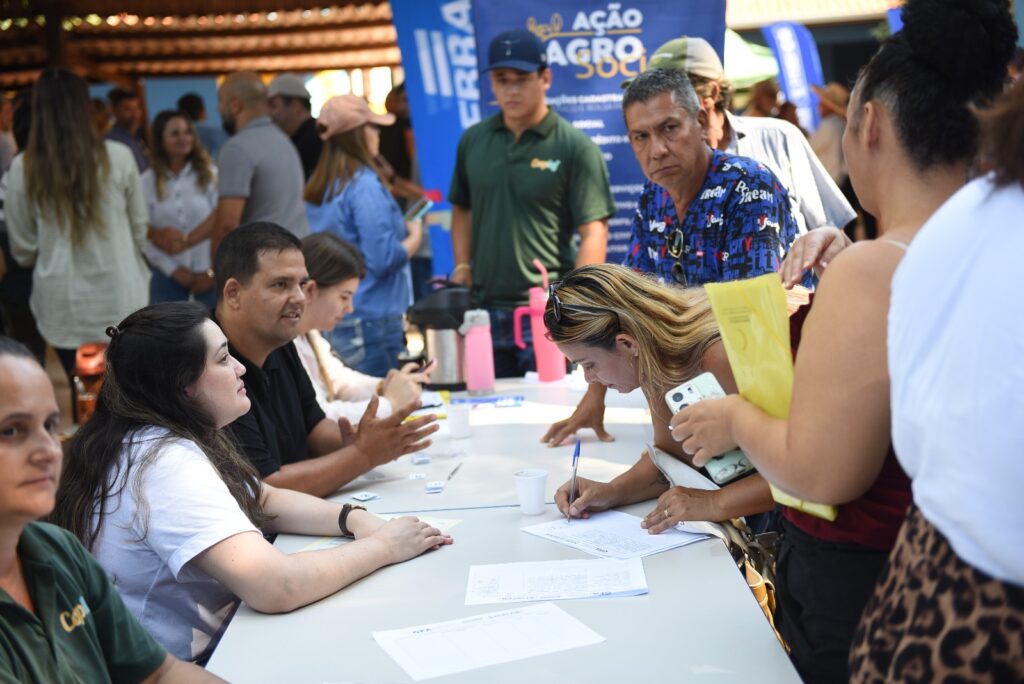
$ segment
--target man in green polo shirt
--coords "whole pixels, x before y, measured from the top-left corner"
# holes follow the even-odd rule
[[[524,351],[515,347],[512,336],[512,309],[528,303],[528,288],[541,284],[541,277],[531,262],[538,258],[554,280],[575,266],[605,261],[608,219],[615,211],[604,160],[596,144],[548,107],[544,97],[552,82],[543,43],[529,31],[518,29],[499,34],[490,44],[488,74],[501,112],[469,128],[461,137],[448,201],[453,205],[452,235],[455,264],[453,281],[472,287],[479,303],[490,312],[497,377],[519,376],[534,368],[532,344]],[[578,252],[573,243],[574,231],[581,237]],[[529,326],[523,326],[524,339],[529,341]]]

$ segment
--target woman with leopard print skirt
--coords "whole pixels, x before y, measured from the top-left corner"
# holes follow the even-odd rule
[[[1024,375],[1024,321],[1019,299],[1008,309],[998,293],[1020,292],[1018,261],[1024,247],[1024,84],[1020,82],[990,111],[982,115],[991,174],[969,183],[934,214],[917,236],[894,279],[888,332],[892,403],[892,432],[899,460],[913,480],[914,500],[886,569],[867,608],[851,653],[851,668],[855,682],[909,681],[1024,682],[1024,506],[1020,491],[1024,478],[1024,398],[1019,387]]]

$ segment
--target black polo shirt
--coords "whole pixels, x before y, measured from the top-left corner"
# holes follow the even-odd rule
[[[243,364],[246,370],[243,380],[252,405],[250,411],[234,422],[229,427],[244,454],[263,478],[277,472],[284,465],[311,458],[307,445],[307,436],[325,416],[316,399],[315,391],[292,342],[270,353],[261,369],[229,345],[230,354]]]
[[[308,180],[316,166],[322,149],[323,143],[317,131],[316,122],[313,118],[307,118],[290,138],[299,152],[306,180]]]

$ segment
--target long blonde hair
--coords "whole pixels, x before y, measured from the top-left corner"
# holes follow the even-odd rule
[[[156,196],[161,202],[164,198],[166,181],[170,177],[169,160],[163,141],[165,131],[170,122],[177,118],[183,119],[188,127],[194,141],[193,148],[187,159],[196,175],[196,185],[200,191],[206,192],[214,178],[210,156],[200,140],[194,123],[185,112],[174,110],[160,111],[154,120],[151,130],[150,148],[152,152],[151,164],[154,174]]]
[[[37,211],[51,214],[57,223],[67,227],[73,245],[80,245],[88,229],[103,231],[101,212],[102,185],[108,176],[110,163],[105,144],[92,124],[91,106],[85,81],[67,69],[50,67],[41,73],[33,88],[32,114],[33,122],[24,156],[24,169],[27,198]]]
[[[352,179],[361,167],[366,166],[379,176],[383,183],[387,184],[381,174],[378,165],[370,154],[365,141],[364,125],[332,136],[324,144],[317,165],[305,187],[304,194],[305,201],[318,205],[330,200],[341,192]]]
[[[619,333],[627,333],[637,341],[639,350],[638,368],[641,385],[650,398],[691,378],[700,373],[704,356],[710,347],[722,338],[704,290],[700,288],[680,288],[659,283],[652,276],[639,274],[623,266],[608,264],[595,264],[578,268],[568,273],[562,281],[553,285],[543,318],[551,339],[558,344],[579,344],[611,350]]]

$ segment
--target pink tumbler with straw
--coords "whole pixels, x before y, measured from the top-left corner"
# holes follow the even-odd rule
[[[513,315],[513,330],[515,343],[520,349],[525,349],[526,345],[522,338],[522,316],[530,315],[531,329],[538,376],[541,382],[552,382],[564,378],[566,374],[566,359],[553,342],[547,338],[547,329],[542,320],[548,297],[548,274],[546,269],[538,259],[534,259],[532,263],[541,272],[543,288],[534,287],[529,289],[529,305],[515,308]]]

